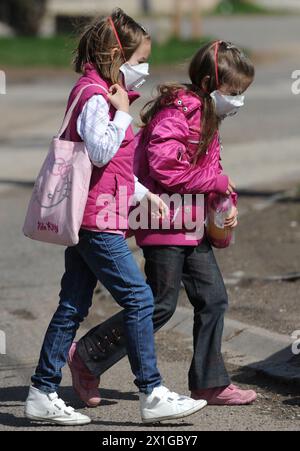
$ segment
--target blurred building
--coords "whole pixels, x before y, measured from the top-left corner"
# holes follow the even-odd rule
[[[255,0],[255,3],[262,5],[271,9],[276,8],[276,9],[299,10],[300,8],[300,0]]]
[[[199,11],[199,17],[202,10],[211,10],[220,0],[119,0],[48,0],[48,12],[46,16],[42,30],[42,34],[47,35],[55,34],[57,32],[69,32],[75,18],[89,18],[100,15],[107,15],[116,7],[120,7],[127,13],[137,18],[144,16],[146,8],[155,18],[155,20],[150,20],[150,25],[144,17],[143,22],[151,31],[157,40],[164,40],[172,31],[173,26],[168,18],[179,10],[184,14],[189,13],[195,16],[195,11]]]
[[[81,14],[93,15],[109,13],[114,7],[120,7],[125,10],[128,14],[136,15],[141,13],[144,1],[142,0],[116,0],[118,1],[110,0],[111,1],[103,0],[49,0],[49,13],[54,14],[68,14],[72,15],[74,14],[83,15]],[[174,6],[176,0],[149,0],[147,2],[150,6],[152,12],[156,14],[171,14],[174,10]],[[200,10],[208,9],[214,7],[218,2],[218,0],[181,0],[180,3],[183,9],[187,11],[191,8],[191,4],[196,2]]]

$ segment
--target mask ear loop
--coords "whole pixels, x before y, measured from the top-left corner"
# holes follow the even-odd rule
[[[125,55],[124,50],[122,45],[117,31],[115,25],[111,16],[108,18],[112,28],[115,36],[116,38],[121,52],[124,60],[125,62],[127,61]]]

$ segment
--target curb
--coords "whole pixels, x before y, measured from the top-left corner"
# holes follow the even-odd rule
[[[292,351],[292,346],[293,340],[291,337],[268,331],[268,330],[230,319],[226,319],[223,340],[223,353],[227,354],[227,362],[236,366],[249,368],[255,370],[259,373],[282,382],[293,384],[300,384],[300,353],[297,357]],[[193,311],[189,309],[181,307],[177,307],[177,311],[169,322],[162,330],[172,330],[188,337],[192,341],[193,319]],[[187,345],[192,349],[192,343]]]
[[[9,183],[4,183],[0,182],[0,194],[5,193],[11,190],[15,186],[17,185],[7,184]]]

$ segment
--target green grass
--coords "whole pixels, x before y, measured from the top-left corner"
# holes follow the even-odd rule
[[[151,59],[151,63],[155,65],[160,65],[176,63],[180,63],[185,61],[193,56],[199,48],[214,38],[210,37],[203,37],[202,39],[196,40],[191,40],[183,41],[176,38],[173,38],[164,44],[154,44],[153,47]]]
[[[72,51],[76,46],[76,42],[73,38],[64,36],[57,36],[49,38],[36,38],[26,37],[0,38],[0,67],[46,67],[65,68],[70,67],[70,63],[72,59]],[[200,46],[207,42],[210,38],[205,38],[198,40],[181,41],[174,38],[163,44],[154,44],[151,59],[152,65],[159,65],[177,63],[183,62],[194,54]]]
[[[276,14],[276,11],[271,10],[259,5],[246,0],[221,0],[214,10],[213,9],[212,14],[231,15],[236,15],[243,14],[241,15],[250,14],[258,14],[263,15],[272,14]]]
[[[65,67],[69,66],[74,45],[74,43],[72,39],[61,36],[51,38],[18,37],[12,38],[0,38],[0,66],[19,67]]]

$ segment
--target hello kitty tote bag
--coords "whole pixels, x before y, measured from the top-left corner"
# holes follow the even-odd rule
[[[79,240],[79,232],[82,222],[88,195],[91,176],[93,166],[91,162],[84,142],[73,142],[61,139],[69,124],[73,112],[84,90],[90,86],[98,86],[107,92],[103,86],[91,84],[81,89],[65,116],[62,126],[57,136],[53,138],[46,158],[36,180],[28,208],[23,229],[24,235],[34,240],[54,244],[66,246],[75,246]]]

